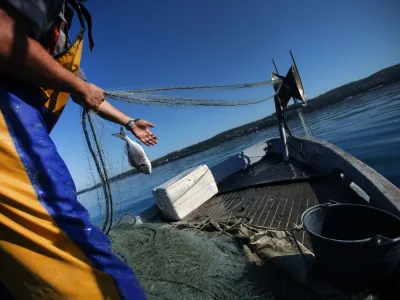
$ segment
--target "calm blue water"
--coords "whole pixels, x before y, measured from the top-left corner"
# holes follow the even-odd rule
[[[355,96],[340,103],[306,115],[314,136],[328,141],[336,145],[372,167],[396,185],[400,187],[400,84],[394,84]],[[277,126],[250,135],[238,138],[202,152],[154,169],[151,175],[138,174],[125,179],[113,185],[115,208],[115,218],[126,212],[137,213],[153,204],[152,189],[185,170],[194,166],[204,163],[212,166],[232,155],[236,154],[251,145],[261,142],[278,135]],[[100,198],[100,205],[97,195],[101,191],[92,191],[79,195],[79,200],[88,210],[93,220],[97,222],[104,213],[103,198]],[[289,121],[289,126],[295,135],[299,135],[303,133],[298,121]]]

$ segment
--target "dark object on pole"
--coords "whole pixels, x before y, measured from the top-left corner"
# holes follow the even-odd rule
[[[273,84],[275,92],[277,92],[277,96],[282,107],[286,108],[289,101],[292,97],[296,99],[300,100],[305,103],[306,97],[303,86],[301,82],[300,76],[297,69],[295,65],[293,64],[287,73],[285,77],[279,75],[275,73],[272,73],[272,79],[277,82]]]
[[[385,283],[399,265],[400,261],[400,218],[385,211],[370,206],[350,204],[332,204],[328,203],[312,207],[302,214],[302,228],[310,234],[311,242],[318,266],[330,280],[340,288],[350,291],[355,291],[366,288],[373,289]]]

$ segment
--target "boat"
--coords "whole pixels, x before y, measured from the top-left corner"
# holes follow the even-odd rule
[[[274,99],[279,136],[254,145],[214,166],[209,169],[214,179],[218,191],[202,200],[200,205],[198,200],[192,210],[181,217],[175,218],[173,222],[162,213],[162,206],[156,204],[139,214],[142,222],[166,222],[184,224],[198,223],[207,220],[234,219],[238,216],[246,221],[246,225],[265,230],[292,232],[295,241],[313,251],[313,235],[304,230],[296,230],[296,224],[301,228],[304,216],[316,207],[350,204],[354,207],[370,207],[389,214],[395,218],[400,218],[400,189],[372,168],[338,147],[326,141],[313,137],[301,110],[307,103],[303,85],[292,52],[291,53],[293,62],[286,76],[280,75],[273,60],[276,71],[272,73],[275,93]],[[293,136],[285,121],[285,112],[296,110],[307,135],[299,137]],[[393,281],[391,287],[396,286],[395,282],[400,280],[400,267],[390,277]],[[400,237],[393,239],[396,248],[400,243]],[[400,291],[398,289],[391,290],[389,294]],[[357,222],[357,214],[355,213],[353,222]],[[396,257],[392,264],[399,262]],[[293,98],[293,105],[288,104]],[[297,254],[301,254],[301,246]],[[181,176],[174,181],[184,178]],[[373,223],[375,219],[367,221]],[[400,250],[397,248],[397,257]]]

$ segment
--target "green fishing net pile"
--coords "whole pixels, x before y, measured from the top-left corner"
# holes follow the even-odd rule
[[[259,293],[246,278],[246,259],[243,249],[235,239],[227,236],[218,236],[210,237],[191,231],[184,231],[176,229],[169,225],[161,224],[129,224],[125,223],[117,226],[111,231],[110,236],[113,246],[113,251],[129,264],[134,270],[149,299],[169,299],[173,300],[186,299],[196,300],[219,299],[229,300],[264,299],[273,299],[270,295]]]

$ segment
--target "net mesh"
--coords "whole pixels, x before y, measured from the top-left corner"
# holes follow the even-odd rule
[[[186,97],[173,97],[162,95],[150,95],[152,94],[141,95],[136,93],[124,92],[113,92],[109,91],[105,93],[106,98],[125,102],[134,104],[147,105],[175,106],[212,106],[216,107],[223,106],[227,107],[232,106],[240,106],[256,104],[264,102],[272,98],[274,95],[267,97],[258,99],[236,100],[214,99],[198,99]]]
[[[134,270],[149,299],[172,299],[176,300],[183,299],[204,300],[211,299],[218,300],[274,299],[271,294],[258,291],[248,279],[246,269],[248,263],[242,246],[238,241],[231,237],[223,235],[211,237],[206,235],[195,234],[190,231],[183,231],[161,223],[135,225],[131,223],[118,224],[111,232],[110,236],[113,246],[113,251],[129,264]]]
[[[134,93],[151,92],[163,91],[182,90],[210,90],[233,89],[237,89],[253,87],[258,87],[267,85],[271,84],[276,81],[258,81],[260,82],[246,83],[239,84],[223,85],[214,85],[192,86],[185,86],[165,87],[155,88],[141,89],[129,90],[128,92]]]
[[[178,91],[181,93],[187,91],[203,91],[214,92],[238,89],[255,88],[272,84],[274,81],[261,81],[259,82],[238,84],[211,86],[183,86],[145,89],[124,90],[114,91],[105,91],[105,95],[108,99],[143,105],[181,106],[239,106],[255,104],[263,102],[273,97],[273,95],[266,97],[255,99],[245,99],[235,100],[217,99],[215,98],[201,99],[189,97],[185,97],[181,95],[177,96],[159,95],[153,93]]]

